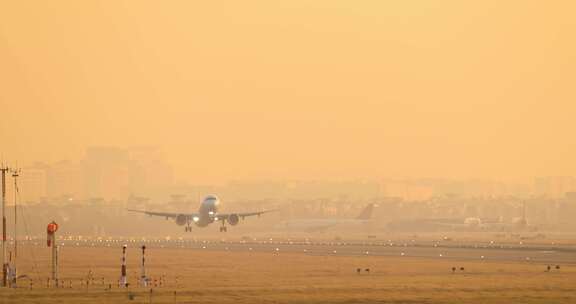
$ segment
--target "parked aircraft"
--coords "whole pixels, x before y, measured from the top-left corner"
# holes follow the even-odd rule
[[[372,213],[375,206],[374,204],[368,204],[356,218],[348,219],[297,219],[285,221],[278,224],[275,228],[283,230],[296,230],[310,232],[321,231],[338,226],[352,227],[365,226],[371,222]]]

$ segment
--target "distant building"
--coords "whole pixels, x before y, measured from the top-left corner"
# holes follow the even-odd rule
[[[158,196],[162,194],[170,193],[170,188],[174,183],[174,175],[172,167],[163,161],[161,149],[153,146],[143,146],[141,147],[134,147],[127,150],[131,164],[129,173],[130,183],[130,191],[139,195],[144,194],[150,196]],[[141,193],[145,191],[148,193]]]
[[[47,196],[54,198],[60,197],[73,198],[80,198],[84,196],[82,168],[79,163],[68,161],[60,161],[47,168]]]
[[[422,183],[415,181],[388,181],[382,183],[381,190],[386,196],[391,197],[398,197],[408,201],[420,201],[427,200],[433,197],[435,193],[435,190],[433,186]]]
[[[85,157],[82,162],[84,179],[85,193],[86,197],[90,198],[101,197],[112,199],[126,199],[130,193],[129,189],[128,174],[130,164],[127,152],[117,147],[91,147],[87,149]]]
[[[536,178],[534,182],[534,194],[538,196],[544,196],[552,198],[563,198],[567,192],[572,192],[576,191],[576,180],[574,177],[564,176],[560,176],[558,177],[544,177]]]
[[[47,173],[46,168],[42,166],[36,165],[37,166],[23,168],[20,173],[18,178],[18,182],[19,198],[21,202],[32,202],[39,201],[43,197],[47,196]],[[8,187],[6,188],[13,190],[13,182],[12,178],[7,179]],[[7,200],[10,202],[13,200]]]
[[[117,200],[124,201],[131,195],[141,195],[152,197],[168,193],[174,179],[172,167],[163,161],[160,149],[155,147],[140,147],[125,149],[114,147],[91,147],[87,149],[85,157],[82,162],[82,169],[84,185],[84,197],[89,198],[101,197],[107,200]]]
[[[576,224],[574,220],[576,217],[576,192],[568,192],[565,196],[560,202],[558,206],[558,219],[561,224],[572,229],[576,229]]]

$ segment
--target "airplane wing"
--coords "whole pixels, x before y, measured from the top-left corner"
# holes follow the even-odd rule
[[[276,209],[273,210],[267,210],[254,212],[234,213],[218,213],[218,214],[214,216],[219,218],[217,219],[224,220],[225,220],[229,218],[230,216],[235,215],[242,219],[246,218],[244,217],[255,216],[259,216],[266,213],[277,211]]]
[[[184,216],[188,219],[192,219],[196,217],[200,217],[199,213],[183,213],[161,212],[140,210],[128,209],[127,211],[131,212],[142,213],[151,216],[165,217],[167,219],[175,219],[179,216]],[[277,210],[267,210],[263,211],[254,212],[234,213],[219,213],[210,216],[217,220],[222,221],[228,220],[233,215],[238,217],[238,218],[243,220],[245,217],[254,216],[259,216],[265,213],[271,212]]]
[[[142,213],[151,216],[158,216],[168,218],[175,218],[179,216],[179,215],[183,215],[189,218],[193,218],[199,215],[196,213],[180,213],[160,212],[151,211],[139,210],[129,209],[126,211],[133,212]]]

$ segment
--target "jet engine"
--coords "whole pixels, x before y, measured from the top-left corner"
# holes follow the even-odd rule
[[[239,216],[236,214],[232,214],[230,215],[229,215],[227,220],[229,224],[233,226],[238,224],[239,220]]]
[[[182,226],[186,224],[187,222],[187,218],[184,214],[180,214],[176,216],[175,221],[177,225]]]

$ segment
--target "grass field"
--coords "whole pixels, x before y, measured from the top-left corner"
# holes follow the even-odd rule
[[[150,248],[147,255],[148,275],[156,279],[156,287],[143,288],[136,286],[140,256],[138,248],[128,248],[128,270],[131,287],[121,290],[117,286],[120,270],[121,248],[92,248],[66,247],[61,250],[61,277],[65,287],[47,289],[46,282],[49,271],[48,248],[22,248],[19,260],[19,273],[28,275],[34,280],[22,279],[17,289],[0,289],[0,303],[288,303],[576,303],[576,266],[562,265],[561,269],[546,272],[546,265],[523,263],[478,262],[402,257],[372,257],[314,256],[296,253],[233,252]],[[84,283],[90,271],[93,278],[88,286]],[[456,273],[452,273],[451,267],[458,267]],[[359,275],[356,268],[364,269]]]

